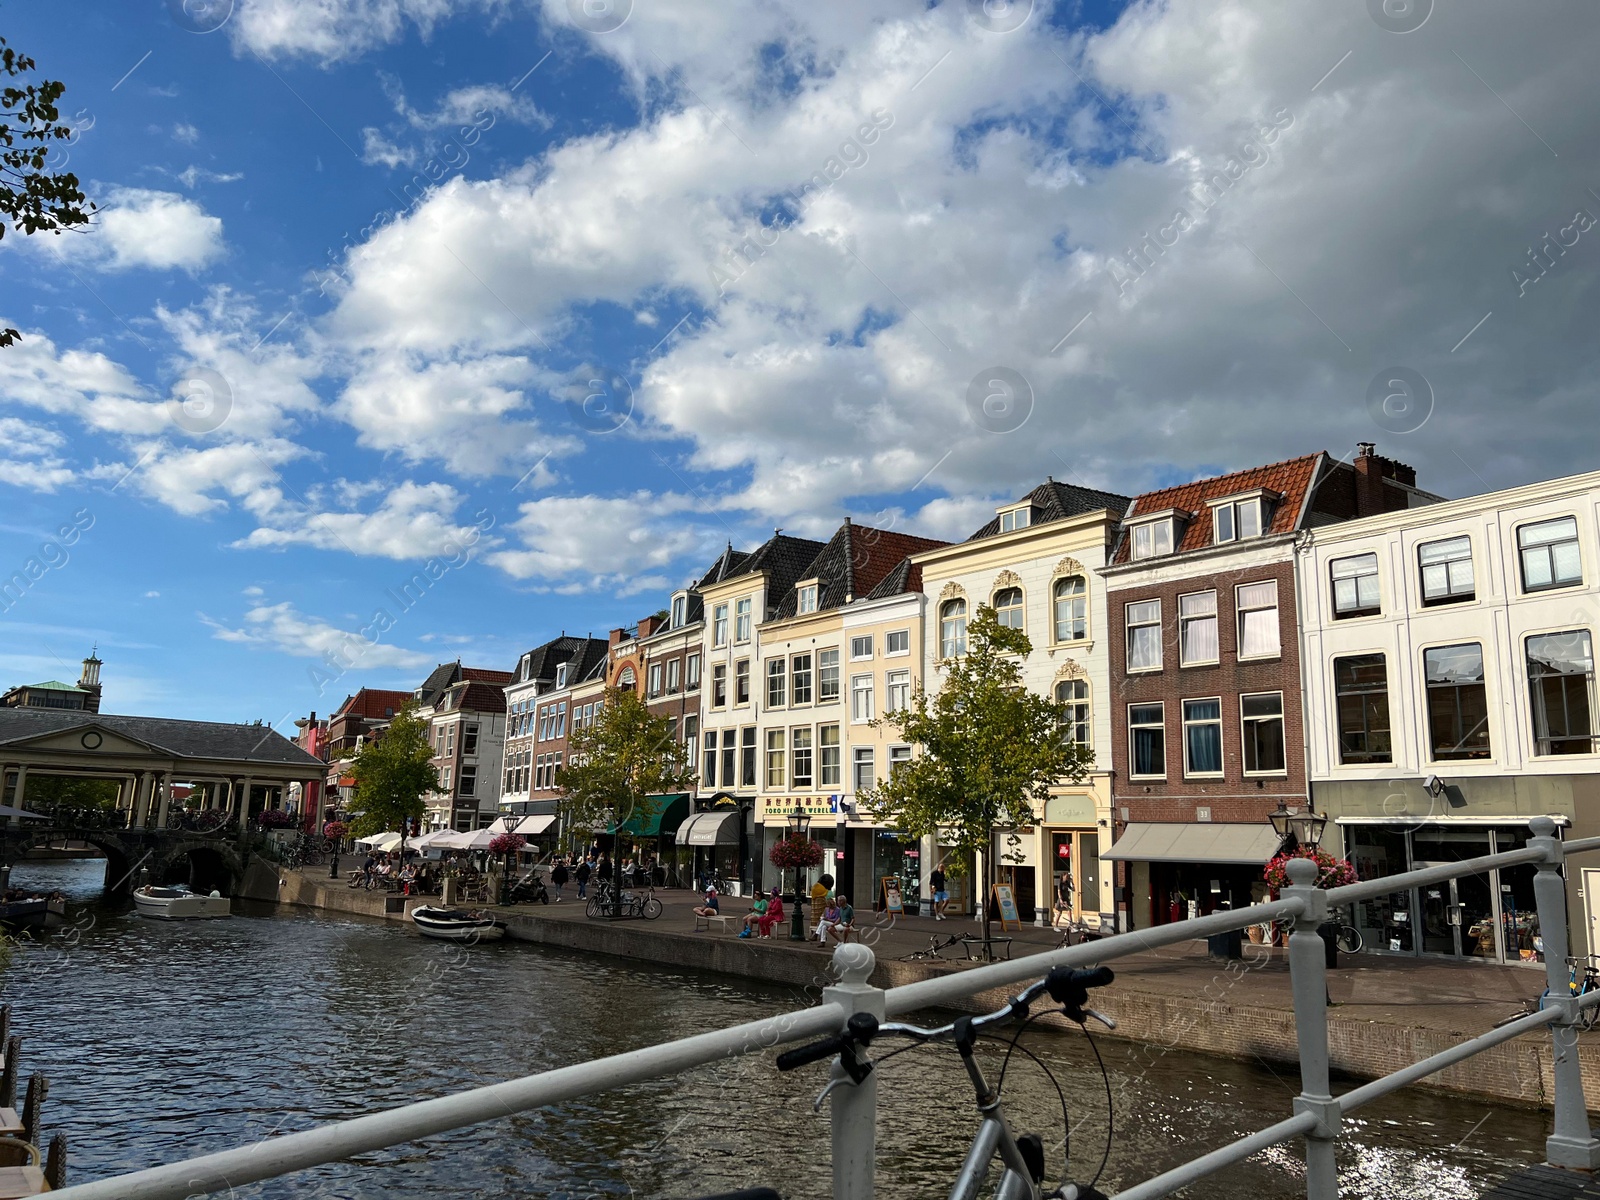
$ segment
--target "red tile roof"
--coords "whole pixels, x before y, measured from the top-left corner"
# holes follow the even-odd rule
[[[890,531],[882,531],[869,527],[857,526],[852,541],[852,562],[855,595],[864,596],[872,592],[883,579],[904,559],[914,554],[946,546],[951,543]]]
[[[501,670],[481,668],[471,668],[462,666],[461,671],[461,677],[466,680],[480,682],[502,686],[511,682],[514,677],[514,672]]]
[[[402,707],[413,700],[412,692],[363,688],[347,699],[334,716],[358,715],[366,718],[383,720],[399,712]],[[392,709],[393,713],[385,711]]]
[[[1137,522],[1137,516],[1177,508],[1193,515],[1186,524],[1175,550],[1176,554],[1208,547],[1213,544],[1212,516],[1207,501],[1262,488],[1282,495],[1275,505],[1266,535],[1295,530],[1307,495],[1315,481],[1318,467],[1326,455],[1319,453],[1136,495],[1124,521],[1124,530],[1112,562],[1119,564],[1129,562],[1131,549],[1127,528]]]

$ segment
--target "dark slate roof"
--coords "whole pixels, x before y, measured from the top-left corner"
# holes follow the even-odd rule
[[[825,547],[824,543],[777,533],[748,555],[740,568],[722,578],[730,578],[763,571],[768,573],[767,612],[761,615],[762,619],[771,619],[797,579],[810,577],[808,569]]]
[[[817,578],[819,582],[818,611],[840,607],[854,599],[867,597],[909,555],[946,546],[945,542],[855,524],[847,519],[827,544],[796,580]],[[791,586],[781,599],[776,610],[777,620],[796,616],[799,589]]]
[[[724,551],[701,578],[693,586],[695,590],[744,573],[743,564],[751,557],[749,553],[733,549],[730,542]]]
[[[1106,509],[1119,519],[1131,501],[1130,497],[1062,483],[1049,479],[1026,496],[1031,508],[1030,524],[1037,525],[1057,521]],[[973,541],[993,536],[1000,532],[1000,523],[998,514],[967,539]]]
[[[922,571],[920,565],[914,564],[909,557],[901,560],[865,598],[875,600],[903,594],[920,592],[922,588]]]
[[[562,663],[570,663],[568,674],[569,685],[588,677],[592,672],[596,663],[604,661],[609,649],[609,640],[563,635],[532,649],[527,655],[527,667],[522,671],[519,658],[519,671],[512,673],[509,682],[524,682],[538,679],[554,681],[557,666]]]
[[[79,710],[17,708],[0,710],[0,746],[69,729],[95,727],[153,746],[158,752],[182,759],[227,760],[310,767],[320,774],[326,765],[268,726],[219,723],[83,712]]]

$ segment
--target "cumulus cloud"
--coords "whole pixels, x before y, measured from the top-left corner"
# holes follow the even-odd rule
[[[661,587],[665,581],[662,571],[690,554],[707,555],[726,528],[706,526],[691,517],[698,502],[684,496],[638,494],[625,497],[578,496],[541,498],[523,504],[510,528],[522,545],[490,553],[485,560],[516,578],[554,590],[575,591],[605,588],[624,596]]]
[[[391,489],[376,508],[366,511],[311,511],[280,505],[262,526],[234,544],[241,548],[282,548],[295,545],[401,560],[441,557],[461,560],[496,542],[483,531],[493,523],[462,524],[455,518],[466,497],[446,484],[419,484],[407,481]]]
[[[74,474],[59,455],[67,440],[53,428],[28,422],[14,417],[0,417],[0,483],[41,492],[52,492],[73,480]]]
[[[325,64],[356,57],[370,50],[397,42],[411,31],[428,38],[436,24],[458,11],[494,12],[507,7],[506,0],[313,0],[242,0],[227,27],[236,50],[256,53],[268,59],[306,57],[320,60]]]
[[[201,614],[201,619],[213,629],[213,636],[219,640],[271,650],[295,657],[341,661],[358,660],[362,668],[387,668],[418,669],[434,664],[434,656],[373,640],[360,632],[344,629],[325,620],[301,613],[288,601],[272,604],[260,604],[246,610],[240,625],[230,626]]]
[[[53,239],[47,245],[55,252],[99,270],[117,271],[139,268],[158,270],[179,269],[193,274],[221,257],[225,250],[222,219],[209,215],[199,203],[179,193],[137,188],[117,187],[106,192],[90,230]]]

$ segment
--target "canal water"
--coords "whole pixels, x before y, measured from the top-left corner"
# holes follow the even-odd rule
[[[23,1067],[49,1075],[45,1130],[69,1135],[71,1182],[99,1178],[769,1015],[804,1002],[794,990],[511,943],[465,948],[425,940],[397,924],[262,910],[215,922],[158,923],[100,905],[101,862],[20,864],[18,884],[65,889],[72,898],[70,925],[16,951],[0,985],[24,1044]],[[563,1105],[232,1191],[231,1197],[367,1200],[382,1197],[687,1197],[767,1183],[794,1200],[829,1194],[828,1118],[810,1110],[825,1067],[780,1076],[769,1054]],[[1292,1071],[1099,1040],[1109,1072],[1115,1135],[1100,1186],[1108,1193],[1290,1114]],[[1409,1091],[1359,1113],[1342,1145],[1343,1195],[1391,1200],[1466,1200],[1515,1167],[1539,1160],[1547,1119],[1540,1113]],[[975,1126],[970,1090],[953,1050],[919,1048],[881,1064],[878,1195],[907,1200],[946,1194]],[[1073,1123],[1071,1153],[1075,1177],[1092,1177],[1106,1148],[1108,1102],[1102,1075],[1082,1036],[1033,1033],[1024,1040],[1060,1079]],[[1264,1154],[1189,1192],[1189,1197],[1278,1200],[1304,1194],[1298,1154],[1289,1149]],[[1007,1109],[1018,1126],[1043,1133],[1057,1165],[1062,1125],[1059,1095],[1039,1067],[1018,1053],[1005,1078]],[[1100,1006],[1116,1014],[1114,986]]]

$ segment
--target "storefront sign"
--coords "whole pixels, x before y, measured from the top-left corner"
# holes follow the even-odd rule
[[[786,817],[792,814],[815,816],[837,815],[840,810],[840,797],[836,794],[827,796],[814,796],[787,798],[763,799],[761,803],[763,821],[767,818]]]
[[[1046,799],[1044,820],[1047,825],[1069,825],[1095,827],[1097,818],[1093,795],[1081,794],[1051,795]]]
[[[1020,931],[1021,922],[1012,887],[1008,885],[996,885],[993,890],[994,898],[999,911],[1003,932],[1013,925]]]
[[[884,911],[894,914],[902,914],[904,911],[899,881],[893,877],[884,877],[881,882],[882,886]]]

